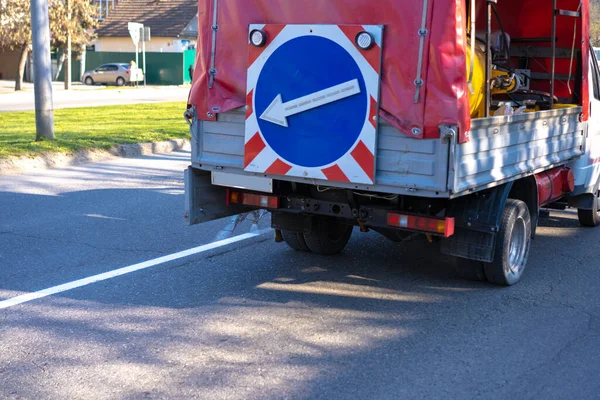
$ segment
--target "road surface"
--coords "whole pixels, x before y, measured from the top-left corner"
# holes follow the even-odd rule
[[[112,87],[106,88],[99,86],[90,87],[83,85],[74,85],[72,90],[68,91],[63,90],[62,83],[56,83],[53,87],[53,100],[55,109],[64,108],[99,106],[110,105],[120,105],[161,102],[179,101],[183,102],[187,101],[190,88],[174,86],[158,86],[133,88],[129,87],[122,88]],[[33,88],[28,86],[24,91],[19,92],[0,90],[0,112],[15,111],[25,111],[34,110],[34,95]],[[0,81],[0,89],[6,89],[6,81]],[[14,83],[10,81],[10,84],[14,87]]]
[[[374,233],[355,233],[347,250],[336,258],[292,252],[261,230],[270,226],[267,215],[255,225],[246,220],[231,234],[230,218],[188,228],[183,221],[182,174],[190,154],[181,152],[47,171],[34,175],[0,176],[0,308],[0,398],[172,399],[177,398],[224,399],[597,399],[600,388],[600,268],[598,257],[600,230],[578,228],[574,212],[554,212],[540,227],[522,283],[508,289],[457,280],[445,259],[438,258],[436,246],[418,240],[395,245]],[[52,287],[54,295],[34,299],[18,297]],[[94,283],[80,279],[104,273],[103,280]],[[137,271],[114,275],[120,268],[137,265]],[[247,235],[235,242],[223,242],[239,235]],[[16,298],[25,299],[19,304],[9,303]],[[190,255],[179,253],[196,247]]]

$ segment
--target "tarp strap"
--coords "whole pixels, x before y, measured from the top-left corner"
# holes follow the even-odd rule
[[[428,4],[428,0],[424,0],[423,4],[423,8],[421,28],[419,29],[418,33],[420,37],[419,53],[418,57],[417,76],[414,82],[416,89],[414,99],[414,103],[418,103],[420,95],[420,91],[421,87],[424,83],[422,76],[422,69],[424,54],[424,47],[426,35],[428,34],[428,30],[426,28],[427,18]]]
[[[475,0],[471,0],[470,11],[471,16],[470,17],[471,26],[470,29],[470,45],[471,49],[470,62],[470,70],[468,80],[468,87],[471,94],[474,94],[473,82],[475,57],[475,45],[476,39],[475,35],[476,29],[476,19]]]
[[[209,80],[208,87],[210,90],[213,86],[214,81],[217,71],[215,67],[216,48],[217,30],[218,32],[217,16],[218,0],[214,0],[213,13],[212,36],[212,40],[211,57],[209,73],[210,77]]]
[[[570,83],[572,75],[573,63],[573,59],[574,57],[576,40],[577,28],[578,21],[579,20],[575,19],[574,26],[573,39],[571,53],[569,68],[569,74],[568,78],[567,83],[568,90],[570,95],[572,95],[571,83]],[[582,5],[582,1],[581,1],[576,12],[578,13],[581,11]]]

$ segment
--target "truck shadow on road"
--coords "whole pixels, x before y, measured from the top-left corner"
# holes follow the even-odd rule
[[[561,255],[553,250],[566,240],[592,240],[591,231],[577,230],[571,213],[543,223],[531,253],[533,262],[523,282],[505,290],[456,278],[448,260],[439,257],[437,246],[420,239],[396,245],[375,233],[355,233],[348,248],[339,256],[327,257],[295,252],[271,240],[240,246],[224,254],[162,265],[2,311],[0,332],[5,341],[19,338],[23,351],[4,352],[0,357],[4,381],[15,387],[32,386],[25,376],[39,376],[37,392],[53,397],[75,393],[108,394],[120,387],[119,398],[170,397],[192,392],[203,398],[400,398],[420,393],[424,397],[435,396],[440,387],[451,388],[447,393],[451,399],[477,393],[486,398],[480,384],[483,379],[499,391],[509,378],[513,389],[526,387],[533,371],[545,357],[520,357],[534,346],[542,355],[587,321],[576,309],[551,309],[547,302],[555,301],[551,281],[564,276],[556,262]],[[96,219],[96,233],[86,239],[126,229],[132,218],[141,218],[148,210],[130,216],[118,214],[118,204],[88,211],[118,219]],[[160,246],[165,229],[157,216],[147,222],[148,235],[139,241],[158,235],[145,247]],[[120,199],[119,190],[65,194],[75,202],[93,198]],[[158,190],[150,195],[158,214],[165,205],[163,196],[172,196],[168,208],[180,202],[182,195],[167,195]],[[193,233],[212,232],[219,225],[202,225]],[[167,234],[190,228],[177,224],[167,227]],[[130,259],[153,258],[143,251]],[[571,291],[573,282],[565,278],[564,291]],[[125,189],[129,199],[143,194]],[[59,205],[59,198],[51,200],[50,211]],[[506,346],[516,349],[511,354],[501,353]],[[127,240],[127,232],[119,234],[115,240]],[[59,384],[45,385],[51,375]],[[17,290],[4,282],[0,289]],[[80,261],[92,260],[93,250]],[[106,255],[108,264],[116,261]]]

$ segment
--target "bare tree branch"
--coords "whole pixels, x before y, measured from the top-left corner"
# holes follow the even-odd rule
[[[97,11],[90,0],[49,0],[49,14],[52,45],[57,48],[64,49],[67,42],[67,35],[71,33],[71,39],[75,52],[79,52],[83,46],[91,43],[94,38],[93,32],[97,24]],[[20,90],[23,77],[26,58],[30,50],[31,40],[30,0],[0,0],[0,48],[20,51],[19,68],[15,89]],[[71,18],[69,18],[69,6],[71,10]]]

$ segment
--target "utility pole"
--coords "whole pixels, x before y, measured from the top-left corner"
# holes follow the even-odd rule
[[[71,61],[72,52],[71,45],[71,32],[69,27],[67,34],[67,56],[64,74],[64,90],[71,90],[71,66],[72,68]],[[72,18],[71,11],[71,0],[66,0],[69,22]]]
[[[79,81],[81,81],[83,77],[84,71],[85,73],[86,61],[86,54],[87,52],[86,47],[85,45],[81,45],[81,49],[80,72],[80,76],[78,77]]]
[[[139,46],[140,37],[142,37],[143,33],[142,31],[144,27],[142,24],[133,22],[128,22],[128,30],[135,47],[135,69],[136,75],[134,78],[133,76],[136,87],[137,87],[137,83],[139,63],[138,54],[139,49],[138,44]],[[143,70],[144,74],[145,76],[145,72]]]
[[[143,69],[143,82],[145,88],[146,86],[146,49],[145,44],[148,39],[146,36],[147,32],[146,27],[142,26],[141,30],[142,38],[142,49]]]
[[[54,122],[52,92],[52,78],[50,48],[50,36],[48,6],[48,0],[30,0],[32,36],[34,67],[34,84],[35,104],[36,126],[36,141],[44,139],[54,139]]]

